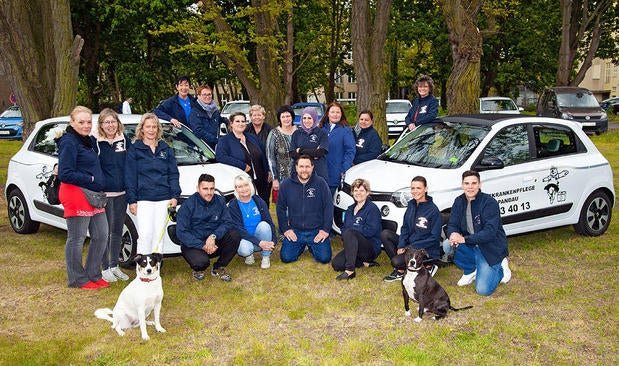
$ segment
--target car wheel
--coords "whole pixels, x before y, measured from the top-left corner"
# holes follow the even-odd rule
[[[581,211],[578,223],[574,225],[576,232],[582,235],[589,236],[598,236],[604,233],[608,228],[611,220],[612,210],[611,202],[607,195],[600,191],[596,191],[588,197]]]
[[[121,248],[119,258],[119,265],[125,268],[129,268],[133,266],[135,257],[137,250],[137,238],[138,236],[137,231],[131,219],[127,216],[123,227],[123,231],[121,239]]]
[[[30,234],[38,231],[40,223],[31,219],[26,201],[22,193],[19,189],[16,188],[11,190],[8,196],[7,202],[8,216],[9,221],[14,231],[20,234]]]

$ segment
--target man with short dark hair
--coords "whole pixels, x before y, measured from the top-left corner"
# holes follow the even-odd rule
[[[176,127],[180,127],[181,123],[188,125],[189,116],[193,105],[195,102],[195,98],[189,94],[190,86],[191,88],[189,76],[180,76],[177,80],[175,86],[178,93],[163,101],[152,111],[161,119],[169,121]]]
[[[231,276],[225,272],[225,268],[234,257],[238,249],[240,241],[240,234],[233,227],[230,215],[225,200],[222,196],[215,194],[215,182],[214,177],[208,174],[202,174],[198,180],[197,192],[184,201],[177,215],[176,235],[181,242],[181,253],[192,269],[194,278],[201,281],[204,277],[204,271],[209,265],[209,258],[219,257],[212,267],[211,274],[226,282],[231,281]]]
[[[280,230],[284,237],[280,255],[282,262],[287,263],[296,261],[307,246],[315,260],[321,263],[329,263],[332,254],[329,233],[333,219],[333,208],[332,197],[326,181],[313,173],[314,166],[313,159],[307,155],[301,155],[296,161],[295,165],[296,173],[282,182],[277,202],[276,211]]]
[[[477,293],[483,296],[489,296],[494,292],[500,283],[507,283],[511,278],[511,271],[508,265],[508,246],[506,236],[501,223],[499,206],[496,200],[491,196],[480,191],[480,173],[470,170],[462,173],[462,186],[464,193],[456,198],[453,204],[447,229],[448,241],[451,247],[455,247],[454,264],[465,272],[457,284],[461,286],[469,285],[475,281]],[[445,253],[450,251],[449,245],[444,245]]]

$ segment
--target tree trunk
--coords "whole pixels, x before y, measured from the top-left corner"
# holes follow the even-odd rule
[[[357,112],[367,109],[373,112],[374,118],[374,126],[383,141],[388,141],[388,134],[386,122],[386,105],[387,91],[385,53],[384,48],[388,27],[392,0],[377,1],[375,12],[371,12],[369,0],[352,0],[351,27],[351,37],[353,49],[353,64],[357,81]],[[373,20],[370,13],[374,13]]]
[[[294,36],[293,13],[292,7],[288,10],[286,26],[286,49],[284,57],[285,59],[285,65],[284,84],[286,92],[285,95],[284,104],[291,105],[293,100],[294,90],[294,66],[293,62],[294,50]],[[275,125],[277,125],[279,121],[275,120]]]
[[[84,42],[79,35],[73,39],[69,5],[69,0],[48,1],[44,0],[5,0],[0,3],[0,48],[4,51],[0,52],[0,59],[7,73],[8,78],[20,106],[24,120],[24,138],[28,136],[36,122],[49,117],[68,114],[76,103],[79,55]]]
[[[482,51],[482,37],[477,26],[477,17],[483,0],[472,0],[468,1],[456,0],[439,0],[447,25],[449,33],[449,40],[452,51],[453,66],[447,82],[446,96],[449,107],[449,114],[464,114],[479,113],[478,99],[480,90],[480,63]]]

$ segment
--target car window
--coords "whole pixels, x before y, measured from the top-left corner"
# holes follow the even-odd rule
[[[386,113],[390,114],[393,113],[408,113],[411,107],[411,104],[403,102],[390,102],[386,104]]]
[[[599,107],[599,104],[596,98],[591,94],[587,92],[574,92],[576,93],[561,94],[557,94],[558,104],[561,107],[567,107],[572,108],[577,107],[585,107],[589,108],[594,107]]]
[[[512,126],[508,126],[497,133],[486,147],[483,154],[483,158],[499,158],[503,162],[504,166],[508,166],[522,163],[528,161],[530,157],[529,142],[526,125],[514,125]]]
[[[481,106],[481,111],[512,111],[518,109],[514,103],[510,100],[498,99],[500,100],[486,100],[482,101]]]
[[[249,110],[249,104],[245,103],[227,103],[222,110],[222,113],[229,114],[235,113],[238,112],[242,112],[246,114],[248,114]]]
[[[488,132],[488,128],[458,123],[445,122],[424,124],[404,136],[378,159],[427,167],[449,169],[460,167],[466,161]]]
[[[15,108],[9,108],[0,114],[0,118],[20,118],[23,116],[22,115],[19,109]]]
[[[179,129],[168,123],[162,124],[163,130],[163,139],[173,149],[178,166],[189,165],[202,164],[210,162],[215,162],[215,154],[203,141],[198,138],[187,128],[183,126]],[[125,132],[132,141],[135,139],[135,130],[137,125],[128,123],[125,127]]]
[[[555,156],[559,156],[578,152],[579,143],[577,138],[573,131],[567,127],[546,125],[547,126],[534,126],[533,128],[537,154],[537,158],[543,158]]]
[[[54,123],[49,123],[43,126],[38,132],[33,142],[31,149],[32,151],[48,155],[57,156],[58,154],[57,147],[54,139],[62,134],[65,130],[68,124],[67,122],[58,122]]]

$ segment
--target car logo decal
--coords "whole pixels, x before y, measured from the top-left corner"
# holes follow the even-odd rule
[[[549,198],[549,202],[552,204],[557,198],[557,202],[561,202],[565,201],[566,197],[566,191],[560,191],[559,184],[559,179],[564,177],[568,175],[569,171],[565,169],[559,172],[555,166],[550,169],[550,174],[541,180],[548,183],[544,188],[547,192]]]

